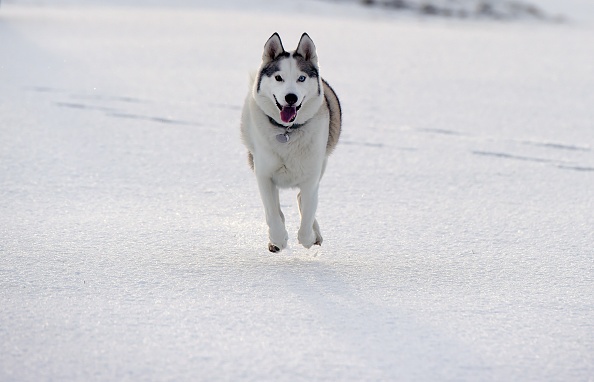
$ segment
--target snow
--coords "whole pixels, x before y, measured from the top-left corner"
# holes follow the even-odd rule
[[[568,23],[466,21],[381,14],[347,5],[307,2],[149,2],[85,2],[2,1],[0,27],[0,381],[77,380],[528,380],[586,381],[594,376],[594,172],[593,13],[584,1],[544,2],[543,8],[568,15]],[[250,71],[258,66],[264,41],[276,30],[291,49],[306,30],[316,43],[324,76],[341,97],[344,113],[343,134],[322,181],[318,216],[325,244],[308,251],[297,244],[298,215],[294,190],[281,194],[290,238],[288,251],[268,254],[263,210],[239,135],[239,117]]]

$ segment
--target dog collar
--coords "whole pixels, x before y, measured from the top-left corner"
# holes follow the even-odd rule
[[[275,121],[272,117],[268,116],[269,121],[273,126],[281,128],[290,129],[296,129],[301,127],[306,124],[294,124],[290,126],[286,126],[279,123]]]
[[[281,134],[276,135],[276,137],[277,141],[281,143],[285,143],[289,142],[290,138],[290,134],[292,130],[297,129],[305,125],[305,123],[303,124],[294,124],[290,126],[285,126],[275,121],[272,117],[268,116],[269,120],[270,123],[274,126],[280,128],[284,128],[285,132]]]

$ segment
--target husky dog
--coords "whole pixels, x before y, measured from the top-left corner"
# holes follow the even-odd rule
[[[279,188],[299,188],[298,202],[301,219],[297,240],[306,248],[322,244],[323,239],[315,217],[318,201],[319,184],[327,163],[327,158],[337,144],[341,130],[341,107],[335,91],[319,75],[318,59],[314,43],[306,33],[302,35],[296,50],[292,52],[285,51],[278,33],[274,33],[265,44],[260,68],[244,104],[241,123],[242,140],[247,148],[249,164],[255,172],[269,230],[269,251],[277,252],[287,247],[288,235],[285,226],[285,220],[279,204]]]

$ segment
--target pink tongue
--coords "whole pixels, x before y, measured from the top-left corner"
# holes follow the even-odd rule
[[[291,122],[295,117],[297,113],[296,108],[297,107],[291,106],[284,106],[281,111],[280,114],[281,120],[286,123]]]

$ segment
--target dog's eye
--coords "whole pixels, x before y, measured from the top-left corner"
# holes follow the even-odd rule
[[[275,78],[276,81],[281,82],[283,81],[283,79],[280,75],[276,75]]]
[[[307,78],[303,75],[302,75],[298,78],[298,82],[304,82],[306,79]]]

